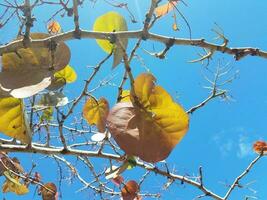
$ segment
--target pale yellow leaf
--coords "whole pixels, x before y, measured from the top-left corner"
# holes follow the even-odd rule
[[[94,31],[105,32],[116,32],[127,31],[128,29],[126,21],[123,16],[122,17],[119,13],[111,11],[113,12],[111,12],[105,13],[105,14],[97,18],[94,24],[93,29]],[[109,40],[97,39],[97,43],[105,52],[109,54],[113,51],[114,54],[113,67],[115,67],[120,63],[124,53],[124,49],[126,49],[127,48],[128,40],[127,38],[117,38],[117,44],[112,44]]]
[[[14,177],[12,177],[7,171],[3,174],[5,174],[6,180],[2,186],[2,189],[3,193],[11,192],[16,194],[19,195],[23,195],[29,192],[28,188],[24,185],[25,184],[20,183],[20,178],[18,176]]]

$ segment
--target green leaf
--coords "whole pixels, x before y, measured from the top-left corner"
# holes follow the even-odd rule
[[[41,99],[38,104],[37,107],[43,107],[56,106],[54,107],[64,106],[68,103],[68,99],[63,93],[59,92],[54,92],[52,91],[48,93],[42,95]]]
[[[136,167],[137,163],[137,162],[134,156],[131,156],[127,159],[128,165],[127,169],[129,170],[135,167]]]
[[[49,122],[50,121],[53,119],[53,112],[54,110],[52,106],[51,106],[47,108],[43,111],[40,119],[42,122],[45,121]]]

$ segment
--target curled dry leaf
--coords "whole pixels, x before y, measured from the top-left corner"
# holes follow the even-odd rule
[[[16,173],[23,173],[24,171],[24,170],[20,164],[19,160],[16,157],[12,158],[8,157],[8,155],[2,152],[0,152],[0,175],[1,177],[4,173],[4,172],[8,170],[8,169]]]
[[[135,106],[130,102],[124,102],[116,104],[111,110],[107,119],[107,126],[115,140],[121,148],[123,150],[129,155],[138,156],[143,160],[149,162],[157,162],[166,159],[173,149],[180,141],[184,136],[188,129],[189,123],[189,118],[187,114],[180,105],[173,101],[171,97],[162,87],[154,85],[155,78],[150,74],[142,74],[135,79],[135,92],[141,104],[142,108]]]
[[[8,94],[17,98],[23,98],[31,96],[41,91],[47,87],[51,84],[51,78],[55,72],[60,70],[64,68],[69,62],[70,58],[70,50],[64,43],[60,43],[55,46],[54,56],[53,57],[50,48],[23,48],[19,49],[15,52],[12,52],[3,54],[1,59],[2,63],[2,69],[0,75],[0,89]],[[32,33],[31,36],[32,39],[43,39],[49,36],[48,34],[40,33]]]
[[[124,178],[120,175],[116,177],[111,179],[112,182],[118,187],[124,182]]]
[[[132,180],[131,180],[127,182],[124,186],[121,191],[122,199],[125,200],[136,200],[134,199],[138,198],[139,186],[136,181]]]
[[[41,196],[42,194],[42,199],[45,200],[57,200],[58,198],[57,199],[58,194],[57,192],[57,188],[55,184],[51,182],[48,183],[47,182],[44,186],[46,187],[41,187],[40,190]]]
[[[171,0],[173,1],[168,1],[168,2],[160,6],[158,6],[155,10],[155,14],[157,17],[161,17],[167,14],[174,9],[179,0]]]
[[[0,132],[1,132],[6,135],[19,140],[23,142],[24,143],[29,144],[31,141],[31,131],[25,114],[24,111],[23,101],[21,99],[17,99],[12,97],[7,97],[5,98],[0,98]]]
[[[52,121],[53,117],[54,108],[50,106],[51,107],[45,108],[42,112],[42,114],[40,118],[40,121],[43,122],[45,121],[48,122]]]
[[[0,89],[4,91],[10,95],[16,98],[24,98],[29,97],[40,92],[50,85],[51,83],[51,77],[52,73],[48,71],[43,69],[39,69],[27,70],[22,69],[17,71],[10,70],[12,71],[2,71],[0,74]]]
[[[116,166],[114,165],[108,168],[105,172],[105,178],[108,179],[113,179],[117,177],[124,172],[127,168],[128,167],[128,163],[126,162],[124,163],[120,166]]]
[[[119,13],[111,11],[97,18],[94,24],[93,29],[94,31],[107,32],[114,32],[127,31],[128,29],[126,21],[123,16],[122,17]],[[113,64],[113,68],[117,66],[121,62],[124,52],[125,49],[127,48],[128,40],[127,38],[117,38],[114,45],[111,41],[107,40],[100,39],[96,40],[98,44],[105,52],[109,54],[113,51],[114,57]]]
[[[108,115],[109,110],[109,106],[108,101],[104,98],[100,98],[97,102],[97,100],[91,97],[87,100],[87,101],[83,108],[83,115],[84,117],[90,125],[96,125],[98,129],[100,132],[104,132],[106,128],[106,119]]]
[[[65,106],[68,102],[68,98],[61,92],[52,92],[51,90],[51,92],[43,94],[41,98],[39,103],[38,103],[37,107],[43,107],[56,106],[54,107]]]
[[[19,195],[23,195],[29,192],[28,188],[24,184],[20,183],[20,178],[18,176],[14,176],[7,171],[5,171],[4,174],[6,178],[6,180],[2,186],[2,189],[3,193],[11,192],[16,194]]]
[[[253,146],[253,150],[257,153],[259,154],[264,153],[264,154],[267,153],[267,143],[264,141],[256,141]]]

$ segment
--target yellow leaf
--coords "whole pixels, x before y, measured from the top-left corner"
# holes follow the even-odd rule
[[[28,123],[26,117],[24,113],[23,101],[21,99],[17,99],[12,97],[9,97],[5,98],[0,98],[0,132],[1,132],[6,135],[19,140],[27,144],[31,142],[31,134],[29,126],[28,128]]]
[[[51,34],[56,34],[61,32],[61,28],[60,24],[56,21],[51,21],[47,26],[48,32]]]
[[[67,83],[71,83],[75,81],[76,81],[77,77],[77,75],[75,71],[71,66],[67,65],[66,67],[59,71],[54,74],[54,76],[56,79],[60,79],[63,78]]]
[[[23,195],[29,192],[28,188],[23,184],[20,183],[20,178],[18,176],[14,177],[12,177],[7,171],[5,172],[6,180],[2,186],[2,189],[3,193],[11,192],[16,194],[19,195]]]
[[[109,105],[107,100],[103,98],[101,98],[97,101],[93,98],[89,98],[84,106],[83,111],[83,115],[84,117],[90,125],[96,125],[98,129],[100,132],[104,132],[106,128],[106,119],[109,112]]]
[[[130,98],[130,91],[128,90],[123,90],[121,95],[121,99],[120,102],[130,102],[131,101]]]
[[[155,10],[155,13],[157,17],[161,17],[167,14],[174,9],[174,8],[178,2],[178,0],[176,1],[169,2],[168,0],[168,3],[162,5],[157,7]]]
[[[128,29],[126,21],[123,16],[116,12],[109,12],[97,18],[94,24],[93,29],[94,31],[105,32],[116,32],[127,31]],[[127,48],[128,40],[127,38],[118,38],[120,45],[113,44],[108,40],[98,39],[96,40],[98,45],[107,53],[110,54],[113,50],[114,56],[113,67],[116,67],[120,62],[123,56],[123,50],[120,46],[121,44],[125,50]]]
[[[153,87],[154,89],[155,84],[154,82],[156,81],[155,77],[150,74],[146,73],[148,74],[143,74],[137,77],[135,80],[134,86],[135,92],[138,98],[140,103],[145,107],[147,107],[149,102],[148,103],[150,92],[151,94]],[[131,98],[133,98],[132,95]]]
[[[150,74],[146,73],[138,76],[135,80],[134,86],[135,92],[141,104],[141,108],[128,102],[118,103],[112,109],[107,119],[108,128],[118,144],[128,155],[132,155],[140,157],[143,160],[149,162],[157,162],[166,159],[169,155],[174,147],[181,141],[188,129],[189,123],[189,118],[187,114],[180,105],[173,101],[172,97],[160,86],[155,86],[155,78]]]

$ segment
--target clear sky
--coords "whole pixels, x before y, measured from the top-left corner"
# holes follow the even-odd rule
[[[190,116],[190,128],[186,136],[177,146],[167,160],[170,165],[175,168],[177,173],[192,176],[197,174],[199,166],[203,167],[204,182],[207,187],[216,193],[223,196],[228,189],[225,185],[233,183],[235,177],[239,175],[256,156],[252,149],[253,142],[260,139],[266,140],[267,128],[266,124],[267,118],[267,82],[266,78],[267,70],[267,60],[257,57],[247,57],[237,62],[229,55],[216,53],[210,63],[209,68],[214,71],[220,61],[223,65],[228,64],[234,68],[225,78],[229,78],[238,71],[238,75],[233,82],[221,88],[229,90],[228,94],[232,97],[230,101],[224,101],[219,98],[213,100]],[[222,42],[214,39],[216,35],[211,29],[219,26],[229,40],[229,47],[242,47],[246,46],[256,47],[267,50],[267,5],[266,1],[230,0],[209,0],[193,1],[187,0],[188,7],[178,3],[178,8],[184,15],[189,23],[192,30],[192,38],[204,38],[209,41],[218,43]],[[202,49],[191,47],[175,46],[168,52],[166,60],[160,60],[146,53],[141,48],[138,52],[146,66],[157,78],[159,84],[163,86],[186,110],[204,100],[209,95],[209,91],[203,86],[209,86],[203,75],[210,75],[201,63],[191,64],[187,62],[198,58],[198,53],[203,53]],[[71,99],[78,95],[83,81],[89,76],[90,72],[87,67],[95,65],[105,54],[97,45],[94,40],[84,39],[80,41],[74,40],[67,42],[71,50],[72,55],[70,65],[74,67],[78,75],[78,81],[74,84],[68,86],[65,94]],[[95,19],[106,12],[114,10],[125,16],[130,30],[140,29],[150,2],[149,0],[136,0],[122,1],[128,3],[129,8],[136,18],[137,24],[131,24],[128,13],[122,9],[111,7],[102,0],[98,0],[94,7],[91,1],[86,1],[80,12],[80,23],[82,29],[91,30]],[[241,183],[245,188],[234,191],[230,199],[234,200],[245,199],[246,195],[255,197],[260,200],[267,199],[267,175],[266,171],[267,159],[263,158]],[[167,180],[157,177],[147,179],[142,190],[152,192],[162,192],[162,199],[190,200],[202,193],[188,185],[182,185],[178,182],[166,191],[162,191],[162,183]],[[32,161],[39,163],[38,168],[46,182],[52,181],[56,183],[58,176],[57,165],[53,160],[45,158],[41,155],[17,154],[26,169],[30,169]],[[173,17],[169,14],[157,22],[151,32],[176,37],[190,37],[185,23],[177,13],[178,26],[182,29],[176,32],[172,30]],[[82,186],[77,182],[70,184],[62,182],[62,199],[98,199],[89,191],[76,193]],[[33,28],[34,32],[46,32],[46,21],[54,10],[52,6],[39,7],[33,12],[37,20]],[[112,82],[117,86],[124,70],[122,65],[111,71],[111,60],[105,64],[100,73],[92,84],[90,88],[95,87],[102,78],[116,75]],[[0,31],[0,42],[4,43],[15,37],[18,27],[17,21],[11,21],[6,28]],[[97,90],[94,96],[99,97],[104,96],[109,99],[111,106],[115,101],[117,88],[111,85]],[[11,194],[0,194],[0,199],[15,200],[41,199],[32,192],[27,195],[19,197]],[[151,41],[145,41],[141,47],[148,51],[160,51],[165,46]],[[65,31],[73,29],[73,19],[59,16],[55,18],[60,23]],[[134,76],[146,70],[139,61],[135,60],[132,64]],[[140,176],[140,170],[134,169],[125,173],[125,179]],[[133,47],[134,41],[130,41],[129,50]],[[245,186],[250,182],[249,189]],[[86,170],[81,172],[87,174]]]

